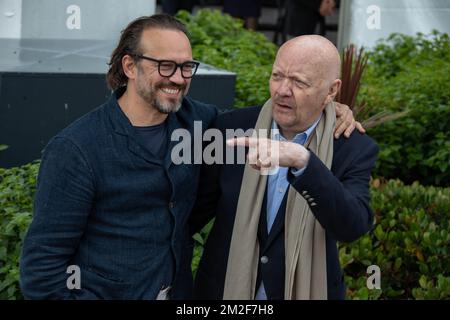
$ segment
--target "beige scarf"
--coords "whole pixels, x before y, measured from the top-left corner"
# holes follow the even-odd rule
[[[287,201],[285,220],[285,291],[284,296],[286,300],[313,299],[327,299],[327,280],[325,231],[313,215],[306,200],[290,185]],[[228,260],[223,299],[235,299],[250,300],[255,298],[256,283],[259,254],[259,246],[257,238],[257,233],[261,209],[266,188],[267,176],[254,169],[247,163],[245,167],[238,203]],[[320,158],[327,167],[331,168],[333,156],[333,133],[335,126],[335,107],[333,102],[326,106],[323,115],[313,134],[309,138],[305,145]],[[254,134],[258,134],[258,129],[266,129],[269,135],[263,138],[269,138],[272,120],[272,103],[269,99],[262,108],[257,121]]]

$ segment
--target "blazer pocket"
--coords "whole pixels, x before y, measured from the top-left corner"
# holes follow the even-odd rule
[[[81,267],[81,290],[87,290],[90,294],[95,296],[95,299],[114,300],[123,300],[130,299],[132,291],[132,284],[118,279],[114,279],[111,277],[100,273],[91,268],[87,267]]]

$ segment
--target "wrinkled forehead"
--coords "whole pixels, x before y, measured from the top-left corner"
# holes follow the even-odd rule
[[[323,71],[323,62],[318,56],[311,52],[307,50],[302,50],[290,48],[281,48],[278,53],[274,62],[273,69],[285,73],[291,74],[300,73],[308,76],[311,78],[315,78],[319,76]]]
[[[278,52],[272,69],[285,73],[292,74],[299,73],[313,80],[330,79],[334,80],[338,76],[340,65],[338,58],[337,59],[328,52],[319,46],[316,46],[297,44],[282,46]]]

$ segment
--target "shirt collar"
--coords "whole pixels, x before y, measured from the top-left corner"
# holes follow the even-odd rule
[[[295,135],[293,142],[302,144],[307,141],[307,140],[314,130],[318,124],[322,116],[322,113],[319,118],[306,130]],[[279,141],[287,141],[287,140],[281,133],[278,124],[274,121],[276,120],[272,120],[271,135],[271,139]]]

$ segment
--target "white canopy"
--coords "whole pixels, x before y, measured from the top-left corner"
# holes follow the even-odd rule
[[[339,48],[344,48],[348,43],[353,43],[359,46],[369,47],[373,47],[378,39],[387,38],[390,34],[395,32],[410,35],[415,35],[418,31],[428,35],[433,29],[449,34],[450,32],[450,0],[341,0],[338,41]]]

